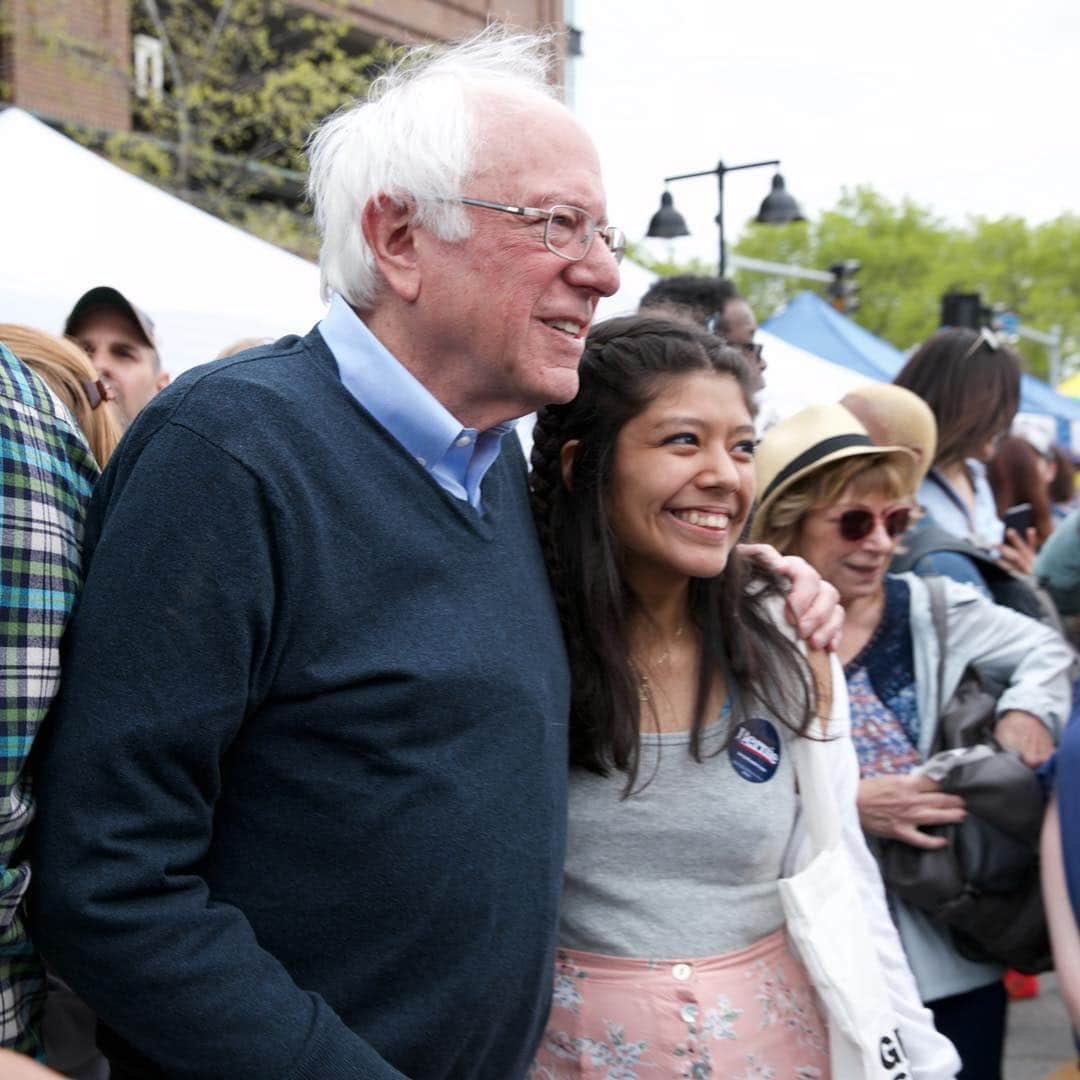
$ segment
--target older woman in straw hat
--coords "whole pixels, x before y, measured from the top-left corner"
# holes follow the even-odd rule
[[[889,561],[912,518],[917,471],[911,451],[898,445],[875,446],[862,424],[843,405],[811,406],[771,429],[761,443],[757,460],[759,502],[751,536],[806,559],[838,589],[848,617],[840,650],[851,702],[853,736],[860,763],[859,812],[865,831],[929,849],[946,842],[923,831],[925,826],[959,821],[965,814],[961,799],[941,793],[930,780],[909,775],[926,757],[936,734],[938,649],[926,583],[913,575],[887,576]],[[1068,712],[1070,655],[1059,636],[1029,619],[988,602],[970,588],[943,579],[948,643],[941,700],[949,699],[970,663],[1003,685],[995,733],[1001,744],[1016,748],[1028,764],[1039,764],[1051,752],[1054,736]],[[1005,1004],[999,966],[973,963],[959,954],[948,937],[920,913],[897,901],[895,907],[902,939],[923,997],[934,1012],[938,1028],[956,1043],[966,1066],[961,1076],[989,1080],[999,1076]]]

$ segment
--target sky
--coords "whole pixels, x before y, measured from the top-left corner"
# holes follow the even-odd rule
[[[844,188],[868,183],[893,203],[909,198],[957,226],[973,215],[995,218],[1013,214],[1035,223],[1080,210],[1080,4],[1073,0],[1031,0],[1025,5],[994,0],[916,0],[887,4],[864,0],[741,0],[566,0],[567,21],[583,30],[583,54],[571,76],[574,109],[598,144],[611,217],[634,242],[642,238],[662,192],[664,176],[779,157],[787,188],[810,218],[835,205]],[[671,192],[693,235],[670,246],[676,258],[717,259],[717,183],[712,177],[674,182]],[[732,173],[725,180],[725,235],[730,246],[769,191],[772,168]]]

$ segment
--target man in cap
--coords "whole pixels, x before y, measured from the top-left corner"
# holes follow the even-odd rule
[[[96,369],[116,393],[116,404],[126,426],[170,380],[169,372],[163,370],[157,347],[152,320],[114,287],[97,286],[84,293],[75,304],[65,323],[64,332],[86,351]]]

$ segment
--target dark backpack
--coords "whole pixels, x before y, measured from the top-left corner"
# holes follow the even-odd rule
[[[892,560],[890,570],[894,573],[914,571],[917,564],[924,556],[940,552],[950,552],[960,554],[971,560],[985,581],[994,602],[1037,620],[1063,633],[1062,625],[1055,606],[1046,591],[1033,580],[1016,573],[1005,567],[990,553],[971,542],[950,533],[933,522],[925,522],[905,534]]]

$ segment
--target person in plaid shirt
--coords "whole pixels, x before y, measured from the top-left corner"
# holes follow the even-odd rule
[[[18,853],[33,814],[33,803],[25,766],[33,739],[59,684],[59,641],[80,586],[82,525],[85,507],[99,470],[77,423],[42,381],[5,346],[0,344],[0,1035],[0,1046],[42,1057],[40,1014],[44,1002],[45,974],[26,932],[21,905],[31,872]]]

